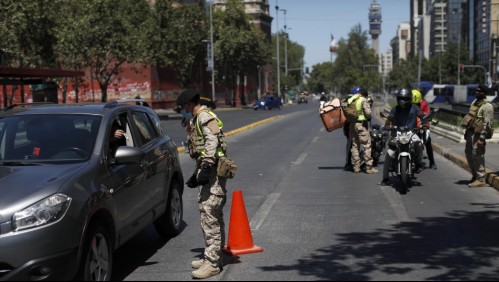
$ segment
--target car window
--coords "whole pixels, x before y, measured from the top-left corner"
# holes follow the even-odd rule
[[[109,127],[109,134],[107,143],[108,145],[109,157],[110,159],[114,157],[114,155],[119,147],[124,146],[135,147],[135,142],[133,136],[131,132],[131,128],[127,113],[123,113],[119,115],[117,115],[113,118]]]
[[[157,132],[161,133],[159,134],[162,135],[166,135],[165,131],[164,130],[163,126],[158,116],[156,115],[149,115],[149,116],[155,125],[156,127]]]
[[[133,112],[132,114],[134,122],[137,127],[139,135],[143,145],[144,145],[150,142],[155,139],[159,136],[156,130],[154,125],[146,113],[142,112]]]
[[[92,153],[101,117],[96,116],[84,115],[59,115],[48,114],[46,115],[31,115],[6,117],[1,120],[0,139],[0,161],[22,161],[39,162],[62,161],[79,161],[89,159]]]

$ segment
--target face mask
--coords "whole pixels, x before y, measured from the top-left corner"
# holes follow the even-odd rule
[[[185,111],[185,109],[181,111],[181,113],[184,119],[187,120],[191,120],[193,117],[192,113],[189,113]]]

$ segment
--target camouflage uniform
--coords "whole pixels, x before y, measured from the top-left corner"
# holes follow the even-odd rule
[[[476,144],[480,139],[485,140],[487,134],[491,129],[493,125],[494,109],[491,103],[484,101],[474,102],[470,111],[473,111],[473,107],[480,107],[476,113],[476,122],[471,126],[473,127],[467,129],[465,134],[466,146],[465,151],[468,163],[473,175],[473,178],[481,182],[485,182],[486,173],[485,172],[485,151],[486,153],[485,144],[482,148]]]
[[[360,167],[361,161],[359,152],[361,145],[364,149],[364,159],[366,166],[367,171],[371,170],[373,166],[373,160],[371,154],[371,137],[366,125],[371,118],[372,113],[370,105],[367,100],[367,99],[358,94],[360,97],[361,109],[362,113],[359,114],[359,120],[355,123],[350,124],[350,138],[352,142],[352,146],[351,151],[352,154],[354,171],[360,171]],[[355,100],[355,96],[351,98]],[[358,103],[354,100],[353,103]]]
[[[217,161],[216,154],[220,144],[218,135],[221,131],[217,119],[207,111],[210,111],[206,106],[202,106],[190,123],[193,132],[197,131],[197,126],[200,126],[205,141],[204,152],[198,159],[199,166],[203,163],[208,163],[214,165],[215,169],[212,170],[209,183],[203,186],[199,186],[199,192],[198,205],[201,217],[201,225],[205,241],[204,261],[211,264],[214,267],[219,267],[221,263],[221,253],[225,243],[225,226],[223,212],[223,208],[226,202],[226,179],[217,177],[216,167]]]

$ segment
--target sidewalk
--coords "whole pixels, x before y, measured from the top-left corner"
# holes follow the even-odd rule
[[[182,115],[174,111],[174,110],[159,109],[155,111],[161,120],[180,120],[182,119]],[[249,109],[252,107],[240,107],[236,108],[230,107],[219,107],[214,110],[214,112],[227,111],[232,111],[245,109]]]
[[[445,130],[439,131],[438,135],[435,130],[432,133],[432,144],[435,152],[443,156],[453,162],[457,165],[469,171],[470,171],[465,154],[465,143],[459,143],[449,139],[453,133]],[[486,149],[485,161],[486,163],[487,183],[499,191],[499,144],[488,143]],[[379,110],[386,110],[390,107],[386,104],[385,107]]]

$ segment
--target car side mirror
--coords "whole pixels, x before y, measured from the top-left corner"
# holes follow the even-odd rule
[[[143,161],[145,157],[145,153],[141,150],[137,148],[133,147],[125,146],[120,146],[117,150],[115,154],[114,159],[112,163],[113,165],[118,164],[128,164],[139,163]]]

